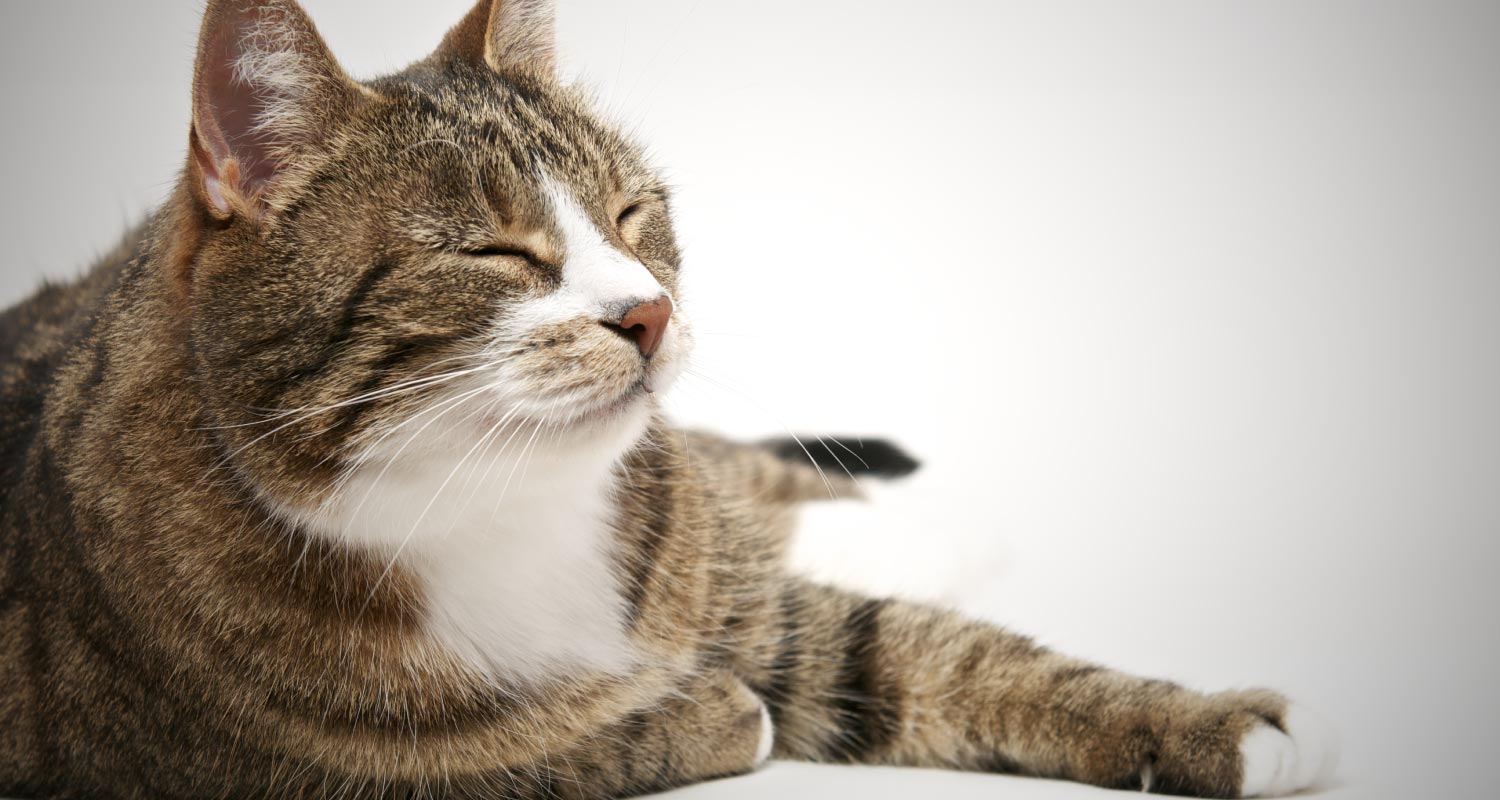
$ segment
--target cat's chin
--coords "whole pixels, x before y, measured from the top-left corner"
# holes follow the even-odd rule
[[[638,384],[619,397],[601,406],[587,409],[573,417],[568,424],[575,426],[608,426],[624,422],[630,417],[639,415],[631,412],[636,412],[649,403],[649,393],[642,384]]]
[[[579,404],[572,408],[548,408],[542,413],[533,414],[509,412],[494,412],[476,417],[473,422],[481,431],[500,426],[524,430],[551,431],[553,435],[572,434],[607,434],[623,429],[642,428],[654,403],[652,390],[648,386],[646,379],[642,378],[614,397]]]

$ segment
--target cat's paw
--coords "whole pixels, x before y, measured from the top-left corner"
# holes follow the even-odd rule
[[[773,721],[767,705],[759,695],[728,670],[716,669],[698,676],[655,712],[667,728],[670,751],[669,761],[685,776],[699,780],[745,774],[762,766],[773,754],[775,739]]]
[[[1288,704],[1277,725],[1270,722],[1261,722],[1246,734],[1240,745],[1242,775],[1240,796],[1244,798],[1281,796],[1323,784],[1331,777],[1338,760],[1338,739],[1332,727],[1320,717],[1297,704]]]
[[[769,760],[774,748],[775,736],[774,724],[767,705],[759,695],[742,682],[735,680],[736,687],[734,703],[737,707],[748,709],[741,714],[750,730],[745,731],[756,744],[750,768],[755,770]]]
[[[1151,792],[1198,797],[1227,798],[1278,797],[1317,786],[1330,778],[1338,760],[1337,740],[1330,726],[1314,713],[1271,690],[1253,689],[1204,695],[1182,692],[1158,708],[1162,725],[1147,775],[1141,781]]]

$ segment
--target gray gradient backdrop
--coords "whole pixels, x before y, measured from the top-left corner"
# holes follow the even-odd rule
[[[704,333],[695,368],[672,397],[679,418],[751,436],[781,430],[893,434],[930,464],[912,483],[877,491],[876,504],[815,509],[798,557],[807,568],[856,585],[944,599],[1109,664],[1211,687],[1269,682],[1323,710],[1345,733],[1341,797],[1494,797],[1500,728],[1495,579],[1500,506],[1500,3],[1116,2],[562,0],[563,44],[572,70],[594,85],[607,109],[651,144],[678,187],[691,312]],[[1,108],[0,303],[18,300],[42,278],[71,276],[162,196],[182,160],[198,0],[0,2]],[[1096,792],[1014,779],[776,765],[760,776],[687,790],[682,797],[935,796],[1097,797]],[[335,51],[360,76],[422,56],[469,3],[306,0]]]

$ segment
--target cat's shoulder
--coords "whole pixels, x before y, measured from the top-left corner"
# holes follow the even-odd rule
[[[146,225],[142,224],[126,234],[119,243],[73,281],[46,281],[26,299],[0,311],[0,370],[7,371],[12,382],[22,377],[20,372],[29,372],[34,378],[39,362],[51,361],[77,339],[81,330],[97,315],[110,292],[127,268],[142,253],[147,238]]]

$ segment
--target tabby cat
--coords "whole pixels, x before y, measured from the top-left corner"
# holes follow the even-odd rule
[[[187,164],[171,199],[80,281],[47,287],[0,318],[0,796],[23,798],[605,798],[643,793],[753,770],[769,758],[954,768],[1064,778],[1103,786],[1212,797],[1279,795],[1325,779],[1335,758],[1317,721],[1270,690],[1204,694],[1083,664],[993,626],[928,606],[864,597],[789,575],[783,561],[797,503],[856,488],[819,472],[813,454],[790,442],[742,444],[670,427],[655,400],[673,381],[692,343],[677,301],[679,270],[667,189],[633,144],[592,114],[581,95],[555,77],[552,7],[542,0],[481,0],[427,59],[369,83],[349,78],[294,0],[211,0],[199,39]],[[868,475],[900,475],[916,465],[893,446],[874,444],[819,456]]]

